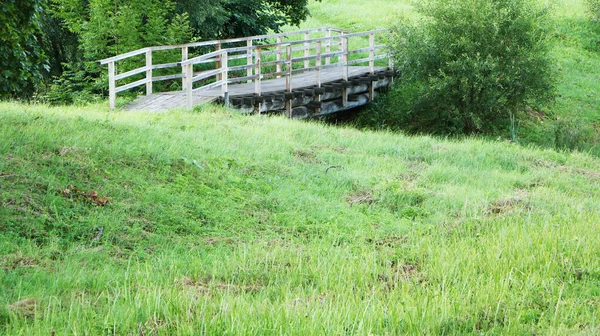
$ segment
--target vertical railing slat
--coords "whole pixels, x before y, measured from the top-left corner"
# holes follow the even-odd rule
[[[116,92],[115,71],[115,62],[113,61],[108,63],[109,91],[109,105],[111,109],[115,109],[116,107]]]
[[[146,95],[148,96],[152,95],[153,91],[152,70],[152,51],[150,48],[146,53]]]
[[[215,65],[215,69],[218,69],[222,67],[222,64],[221,55],[220,55],[216,57]],[[215,51],[220,51],[222,46],[221,43],[217,43],[215,46]],[[217,75],[217,76],[216,80],[218,81],[222,79],[221,75]]]
[[[343,37],[342,40],[342,49],[343,53],[342,57],[343,67],[343,71],[342,76],[344,81],[348,81],[349,70],[348,65],[348,54],[349,42],[347,37]],[[348,102],[348,91],[346,87],[344,86],[342,90],[342,104],[345,108]]]
[[[322,44],[319,40],[316,44],[316,58],[315,62],[316,70],[316,85],[317,87],[321,87],[321,50]]]
[[[329,27],[326,31],[327,44],[326,45],[326,52],[328,55],[331,51],[331,30]],[[326,65],[329,65],[331,61],[331,58],[328,56],[325,61]]]
[[[369,70],[371,74],[374,74],[375,68],[375,36],[372,32],[369,36],[369,49],[370,47],[369,56]]]
[[[255,88],[254,93],[257,95],[261,95],[261,52],[260,48],[256,48],[255,72]]]
[[[248,65],[247,72],[247,76],[249,77],[253,75],[253,70],[251,66],[253,65],[253,49],[252,51],[253,44],[253,40],[248,38],[247,43],[247,48],[248,46],[247,55],[247,67]],[[246,81],[249,83],[253,80],[249,79]]]
[[[221,56],[221,62],[222,60],[221,67],[222,71],[221,72],[222,75],[220,76],[223,83],[221,87],[222,94],[225,101],[228,106],[229,95],[228,84],[228,73],[229,69],[228,64],[228,53],[225,51]]]
[[[193,89],[193,64],[189,63],[185,68],[186,73],[185,76],[186,85],[185,83],[186,101],[186,105],[188,109],[192,109],[193,107],[193,95],[192,97]]]
[[[187,60],[189,56],[189,51],[188,46],[183,46],[181,52],[181,56],[182,62]],[[182,90],[185,91],[186,89],[186,79],[185,81],[186,70],[185,66],[182,66]]]
[[[292,47],[291,45],[287,45],[286,50],[286,92],[292,92]],[[293,117],[292,116],[292,100],[290,99],[285,99],[286,113],[289,118]]]
[[[278,63],[276,65],[276,71],[277,73],[281,73],[282,69],[281,61],[282,59],[282,47],[281,45],[282,41],[282,37],[278,35],[277,40],[276,59]],[[276,77],[276,78],[280,78],[282,76],[278,74]]]
[[[310,44],[307,42],[305,42],[304,45],[304,56],[307,57],[310,55]],[[304,63],[304,67],[305,69],[310,67],[310,62],[309,60],[305,60]],[[305,41],[310,39],[310,35],[309,33],[305,33],[304,35],[304,39]]]

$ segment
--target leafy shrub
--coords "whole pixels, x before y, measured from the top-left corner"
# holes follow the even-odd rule
[[[61,76],[54,78],[46,93],[45,100],[49,103],[54,105],[77,104],[99,100],[102,96],[94,92],[99,92],[99,90],[94,90],[94,80],[89,73],[79,66],[74,67],[69,64],[64,64],[64,70]]]
[[[545,25],[548,18],[547,10],[537,7],[531,0],[483,0],[461,1],[426,0],[414,5],[423,18],[414,24],[405,19],[392,30],[390,48],[399,76],[395,86],[383,101],[377,106],[380,110],[368,117],[362,116],[360,122],[370,125],[446,134],[492,132],[508,126],[510,114],[518,112],[533,102],[551,97],[553,85],[553,74]]]

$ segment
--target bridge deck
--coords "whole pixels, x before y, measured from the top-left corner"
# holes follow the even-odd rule
[[[170,109],[179,108],[185,108],[186,104],[185,92],[179,91],[173,92],[159,93],[148,96],[142,96],[124,108],[128,110],[163,111]],[[308,88],[316,86],[317,71],[308,71],[293,76],[292,81],[294,89],[299,89]],[[287,80],[283,77],[261,81],[261,93],[263,94],[285,90]],[[193,97],[193,104],[198,105],[216,100],[221,94],[221,88],[194,92]],[[240,84],[229,84],[229,93],[230,97],[250,95],[254,94],[255,87],[255,83],[244,83]],[[342,79],[342,73],[341,68],[329,68],[321,70],[321,80],[322,84],[338,81]],[[351,66],[348,69],[348,77],[356,77],[367,74],[371,71],[368,66]],[[386,67],[376,67],[375,72],[387,69]]]

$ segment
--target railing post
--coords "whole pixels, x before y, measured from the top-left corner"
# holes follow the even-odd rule
[[[292,92],[292,46],[287,44],[286,49],[286,92]],[[292,116],[292,99],[286,99],[285,105],[286,107],[286,113],[289,118],[293,117]]]
[[[304,45],[304,56],[306,57],[310,56],[310,44],[307,42],[305,42]],[[306,69],[310,67],[310,62],[309,60],[305,60],[304,63],[304,68]],[[305,33],[304,36],[304,40],[306,41],[310,39],[310,35],[309,33]]]
[[[343,49],[344,37],[343,39],[344,32],[340,32],[338,36],[339,37],[338,48],[338,52],[343,52],[344,48]],[[338,56],[338,63],[344,62],[343,61],[343,56]]]
[[[328,55],[331,51],[331,29],[329,28],[327,28],[326,33],[327,43],[326,48],[326,52]],[[325,62],[328,66],[330,64],[331,58],[328,56],[327,55]]]
[[[192,95],[194,86],[193,78],[191,77],[194,77],[194,65],[191,63],[187,65],[185,65],[185,97],[186,107],[191,110],[193,107],[194,109],[194,103]]]
[[[316,59],[315,63],[316,67],[316,85],[317,87],[321,87],[321,49],[322,45],[321,41],[317,41],[319,42],[316,42]]]
[[[187,60],[188,59],[189,51],[188,46],[183,46],[182,49],[182,58],[181,56],[182,62]],[[186,85],[185,74],[186,76],[186,70],[185,66],[182,66],[182,90],[185,91]]]
[[[247,48],[248,46],[247,55],[247,67],[248,65],[247,72],[247,76],[249,77],[253,75],[253,71],[251,66],[253,65],[253,53],[252,51],[253,41],[252,39],[248,39],[247,42]],[[249,79],[246,81],[249,83],[253,80]]]
[[[217,69],[221,68],[222,64],[221,56],[220,55],[216,57],[215,66],[216,70]],[[220,51],[222,46],[221,43],[217,43],[215,46],[215,51]],[[221,80],[221,75],[217,75],[216,78],[217,81]]]
[[[152,51],[150,48],[146,53],[146,95],[148,96],[152,95],[153,91],[152,72]]]
[[[282,37],[281,36],[277,36],[277,46],[276,59],[278,63],[276,65],[276,71],[278,74],[276,77],[276,78],[280,78],[282,76],[278,73],[281,73],[282,69],[281,63],[279,63],[282,59],[282,49],[281,45],[282,41]]]
[[[221,56],[221,69],[222,69],[221,73],[222,75],[220,77],[223,82],[221,86],[221,89],[224,100],[225,105],[228,106],[229,104],[228,78],[228,53],[225,51]]]
[[[372,32],[369,36],[369,45],[370,50],[369,57],[369,70],[371,74],[374,74],[375,68],[375,36]]]
[[[348,65],[348,38],[343,36],[342,41],[342,48],[343,56],[342,54],[343,69],[343,73],[342,75],[343,81],[348,81],[348,74],[349,70]],[[344,86],[342,90],[342,104],[345,108],[348,102],[348,91],[346,87]]]
[[[116,92],[115,71],[115,63],[116,62],[112,61],[108,63],[108,69],[109,91],[109,105],[111,109],[115,109],[116,107]]]
[[[186,83],[185,85],[186,99],[186,105],[188,109],[192,109],[193,107],[193,95],[192,97],[193,91],[193,64],[191,63],[185,66],[185,70],[186,74],[184,79]]]
[[[261,52],[260,48],[256,48],[255,72],[255,88],[254,93],[257,95],[261,95]]]
[[[321,82],[321,66],[322,62],[321,55],[322,43],[323,42],[320,41],[316,42],[316,58],[315,62],[316,68],[316,86],[320,88],[322,83]],[[320,94],[316,94],[314,97],[314,101],[316,102],[320,102],[322,98]],[[315,111],[320,112],[322,108],[316,108]]]
[[[349,69],[348,65],[349,59],[348,60],[349,53],[349,49],[348,51],[349,46],[349,42],[347,37],[343,37],[342,40],[342,48],[343,56],[342,54],[343,72],[343,80],[347,81],[348,79],[348,75]]]

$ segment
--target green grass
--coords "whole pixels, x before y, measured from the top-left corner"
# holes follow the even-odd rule
[[[167,114],[108,112],[102,105],[83,108],[57,108],[0,103],[0,335],[87,335],[291,334],[302,335],[345,334],[370,335],[425,334],[597,334],[600,330],[600,248],[600,160],[585,154],[550,151],[476,139],[456,141],[332,127],[318,123],[303,123],[279,117],[242,116],[210,106],[196,112],[174,111]],[[103,207],[93,203],[92,191],[112,202]]]
[[[556,151],[481,139],[446,140],[293,121],[280,117],[245,116],[208,105],[193,112],[175,111],[164,114],[108,112],[105,105],[67,108],[0,103],[0,335],[109,335],[272,334],[317,335],[482,334],[513,335],[530,334],[591,335],[600,334],[600,158],[585,153]],[[567,0],[555,5],[555,57],[560,71],[559,96],[540,119],[524,126],[521,142],[552,142],[558,133],[564,135],[566,144],[599,123],[600,61],[597,30],[586,20],[581,0]],[[302,28],[330,26],[357,31],[388,26],[399,13],[411,11],[408,1],[347,1],[311,2],[312,17]]]

